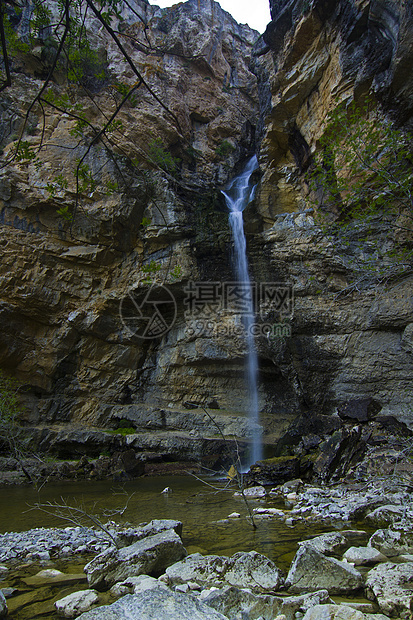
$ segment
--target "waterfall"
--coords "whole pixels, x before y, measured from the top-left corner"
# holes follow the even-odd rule
[[[235,255],[235,269],[238,282],[243,286],[243,290],[248,289],[249,293],[247,302],[248,306],[243,315],[243,322],[246,333],[247,355],[246,374],[249,403],[249,418],[252,424],[252,442],[248,465],[251,465],[262,458],[262,443],[261,428],[259,424],[258,385],[258,361],[253,332],[254,316],[253,291],[249,274],[246,247],[246,240],[243,221],[243,211],[255,195],[256,186],[250,184],[251,175],[258,167],[258,158],[254,155],[248,162],[242,172],[229,183],[223,194],[230,212],[229,220],[233,235]]]

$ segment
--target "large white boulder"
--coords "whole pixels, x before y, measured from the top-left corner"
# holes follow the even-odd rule
[[[363,586],[363,579],[360,573],[348,563],[340,561],[332,557],[328,557],[318,551],[314,548],[304,545],[299,548],[291,566],[285,584],[289,588],[291,592],[297,593],[313,591],[321,589],[326,589],[331,594],[348,593],[357,590]]]
[[[90,610],[93,604],[98,603],[99,597],[96,591],[92,589],[88,589],[70,594],[67,596],[55,602],[55,607],[59,615],[65,618],[76,618],[82,613]]]
[[[138,541],[129,546],[119,549],[112,548],[100,554],[87,564],[84,569],[89,585],[98,588],[110,587],[118,581],[122,581],[129,577],[144,574],[149,575],[153,574],[158,575],[164,572],[167,567],[186,556],[186,551],[180,538],[174,530],[166,530]]]

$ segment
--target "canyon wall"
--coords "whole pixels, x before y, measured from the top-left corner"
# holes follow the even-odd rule
[[[230,308],[217,304],[212,326],[190,312],[190,282],[208,294],[207,283],[233,282],[232,243],[221,189],[256,149],[260,165],[256,200],[245,209],[248,254],[254,282],[276,284],[280,291],[294,292],[293,310],[280,318],[258,298],[259,325],[287,325],[271,337],[261,329],[256,340],[260,366],[259,399],[267,453],[296,416],[334,415],[347,401],[372,398],[380,410],[412,425],[413,281],[409,271],[386,285],[368,282],[355,286],[352,259],[361,250],[356,242],[344,248],[316,224],[310,207],[306,172],[325,128],[328,113],[339,103],[373,92],[399,123],[409,127],[412,106],[411,41],[412,20],[405,2],[271,2],[272,20],[263,36],[237,23],[212,0],[190,0],[165,10],[134,0],[134,11],[122,14],[123,42],[157,98],[140,87],[118,114],[122,129],[114,140],[117,159],[110,158],[101,142],[92,143],[87,162],[96,184],[86,185],[72,221],[64,217],[76,204],[75,166],[86,146],[79,139],[73,117],[50,105],[45,125],[39,108],[31,112],[28,145],[44,144],[33,162],[14,161],[3,169],[0,188],[2,245],[0,272],[0,366],[24,385],[25,420],[41,448],[68,457],[90,450],[97,455],[105,443],[102,430],[127,424],[136,430],[124,441],[145,459],[200,460],[215,465],[223,448],[216,421],[228,438],[238,437],[242,451],[252,433],[246,415],[245,342],[238,329],[240,321]],[[80,86],[70,86],[70,98],[82,108],[91,124],[112,113],[119,101],[119,83],[133,85],[135,76],[112,41],[103,38],[90,22],[106,77],[88,85],[92,100]],[[22,113],[38,91],[45,68],[44,46],[14,61],[13,86],[2,93],[3,157],[11,153],[22,125]],[[162,283],[173,298],[169,329],[157,337],[143,338],[135,331],[136,300]],[[67,91],[56,75],[56,98]],[[131,158],[138,162],[132,170],[128,163]]]

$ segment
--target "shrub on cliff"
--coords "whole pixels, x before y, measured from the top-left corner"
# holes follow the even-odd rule
[[[407,132],[396,128],[372,101],[367,101],[363,106],[353,102],[347,106],[340,105],[330,114],[325,131],[319,141],[319,146],[310,175],[310,184],[317,207],[317,218],[327,233],[332,233],[340,242],[343,247],[350,245],[356,237],[358,242],[368,242],[370,246],[369,252],[364,245],[364,261],[359,262],[357,267],[369,270],[378,268],[378,264],[384,260],[393,265],[410,265],[413,259],[413,136]],[[385,231],[378,242],[377,230]]]

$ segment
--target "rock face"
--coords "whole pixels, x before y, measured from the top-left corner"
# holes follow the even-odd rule
[[[223,290],[208,303],[215,304],[212,322],[192,310],[190,284],[232,282],[231,239],[221,189],[251,153],[258,149],[261,175],[255,201],[244,212],[251,276],[256,283],[275,283],[285,292],[294,289],[294,312],[269,312],[261,293],[257,302],[260,330],[256,340],[260,367],[259,404],[264,438],[270,449],[299,414],[309,419],[318,414],[332,418],[338,410],[344,421],[369,425],[379,415],[391,414],[412,427],[413,329],[413,280],[410,273],[385,285],[353,280],[360,251],[361,228],[356,228],[349,246],[343,247],[326,237],[308,210],[309,190],[305,174],[325,128],[327,114],[340,102],[358,100],[374,91],[388,114],[393,111],[402,127],[409,127],[413,97],[411,37],[412,23],[407,2],[271,0],[272,20],[262,38],[246,26],[239,26],[215,1],[191,0],[162,10],[142,0],[132,0],[134,11],[122,10],[121,28],[128,51],[163,107],[140,87],[120,111],[121,131],[113,134],[121,158],[108,161],[101,144],[92,144],[87,162],[94,180],[82,191],[75,219],[69,222],[60,213],[74,210],[76,185],[72,172],[80,155],[76,122],[50,105],[45,143],[33,162],[13,161],[0,179],[0,224],[4,241],[0,275],[0,366],[25,384],[26,423],[38,446],[59,456],[133,450],[137,458],[127,458],[130,476],[140,474],[143,461],[197,461],[214,467],[227,456],[217,425],[225,436],[236,437],[242,455],[254,430],[246,418],[245,362],[246,344],[232,307],[225,307]],[[46,69],[34,53],[14,66],[12,87],[2,92],[0,112],[6,130],[1,143],[6,158],[12,151],[21,122],[12,110],[27,106],[38,90],[38,77]],[[121,90],[134,84],[135,77],[114,44],[103,37],[90,17],[87,25],[104,60],[106,80],[95,86],[94,100],[108,118],[118,103]],[[337,469],[339,478],[363,453],[367,440],[362,431],[344,428],[313,467],[318,478],[330,479],[342,455],[346,465]],[[134,328],[142,299],[170,304],[164,318],[168,328],[145,340]],[[80,87],[68,89],[90,122],[99,126],[100,114]],[[284,479],[314,471],[302,458],[281,468]],[[40,112],[33,111],[27,143],[38,146],[42,135]],[[115,441],[106,431],[127,428],[126,437]],[[66,86],[56,78],[55,97],[67,94]],[[139,160],[134,173],[121,157]],[[198,405],[214,411],[214,421]]]

